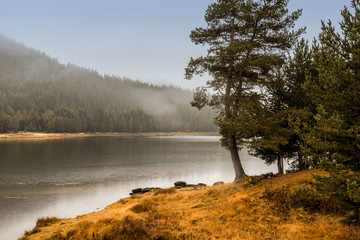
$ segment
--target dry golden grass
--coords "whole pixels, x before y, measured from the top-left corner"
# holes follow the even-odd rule
[[[23,239],[108,239],[232,239],[289,239],[293,240],[313,239],[360,240],[360,227],[341,224],[342,217],[338,214],[325,214],[318,212],[309,212],[301,208],[291,208],[284,212],[279,211],[275,203],[264,198],[265,188],[270,189],[284,188],[291,189],[303,184],[312,177],[313,173],[326,174],[317,170],[303,172],[285,175],[272,179],[262,181],[251,187],[242,186],[234,183],[191,191],[183,191],[163,190],[139,196],[133,196],[119,201],[99,212],[80,216],[75,219],[66,219],[52,222],[43,227],[36,226],[36,231],[24,235]]]

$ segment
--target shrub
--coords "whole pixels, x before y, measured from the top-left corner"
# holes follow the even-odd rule
[[[252,186],[256,184],[261,181],[261,176],[247,176],[247,175],[243,177],[243,185],[246,186]]]
[[[265,191],[261,197],[273,203],[276,211],[284,216],[288,216],[291,209],[302,209],[308,212],[313,213],[329,214],[334,213],[342,213],[342,208],[334,200],[325,197],[316,191],[313,187],[308,185],[309,186],[301,186],[293,189],[293,190],[287,187],[272,189],[265,188]]]
[[[55,217],[49,218],[50,217],[46,218],[40,218],[37,220],[36,227],[44,227],[52,225],[60,221],[60,219]]]
[[[322,193],[329,198],[335,199],[342,207],[353,212],[353,215],[347,219],[349,223],[355,223],[360,224],[360,172],[353,172],[334,168],[330,170],[330,177],[315,176],[316,181],[315,186],[318,191]]]

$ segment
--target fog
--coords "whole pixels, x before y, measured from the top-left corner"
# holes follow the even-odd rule
[[[170,86],[158,86],[117,76],[102,75],[94,70],[82,68],[72,64],[63,64],[41,52],[27,47],[0,35],[0,63],[1,67],[0,94],[4,100],[0,107],[0,112],[5,114],[0,119],[0,123],[5,123],[0,128],[0,132],[13,131],[79,132],[90,132],[94,131],[105,132],[192,131],[218,131],[212,121],[215,111],[209,108],[199,111],[189,105],[192,98],[192,91]]]

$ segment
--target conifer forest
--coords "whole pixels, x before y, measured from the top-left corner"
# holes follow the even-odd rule
[[[95,71],[81,68],[71,64],[64,65],[40,52],[26,47],[0,35],[0,133],[21,131],[38,132],[54,132],[59,133],[72,132],[136,132],[201,131],[205,132],[218,131],[212,120],[214,114],[211,108],[201,112],[192,108],[189,103],[192,97],[191,91],[169,86],[157,86],[128,79],[110,76],[102,76]]]

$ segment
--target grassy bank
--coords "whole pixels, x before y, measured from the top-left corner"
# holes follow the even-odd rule
[[[360,239],[360,226],[346,225],[341,222],[346,214],[335,202],[321,199],[311,188],[308,184],[314,174],[326,174],[318,170],[310,170],[308,171],[284,175],[271,179],[262,180],[253,185],[251,181],[240,184],[233,183],[196,190],[179,190],[167,189],[130,197],[113,204],[101,211],[80,216],[74,219],[59,219],[55,218],[39,219],[37,225],[32,231],[26,232],[22,239],[182,239],[314,239]]]
[[[186,135],[197,136],[215,136],[219,134],[216,132],[152,132],[130,133],[113,133],[115,132],[107,133],[102,133],[98,132],[94,133],[53,133],[31,132],[18,132],[16,133],[0,133],[0,141],[23,140],[45,140],[50,139],[69,138],[84,137],[107,136],[182,136]]]

